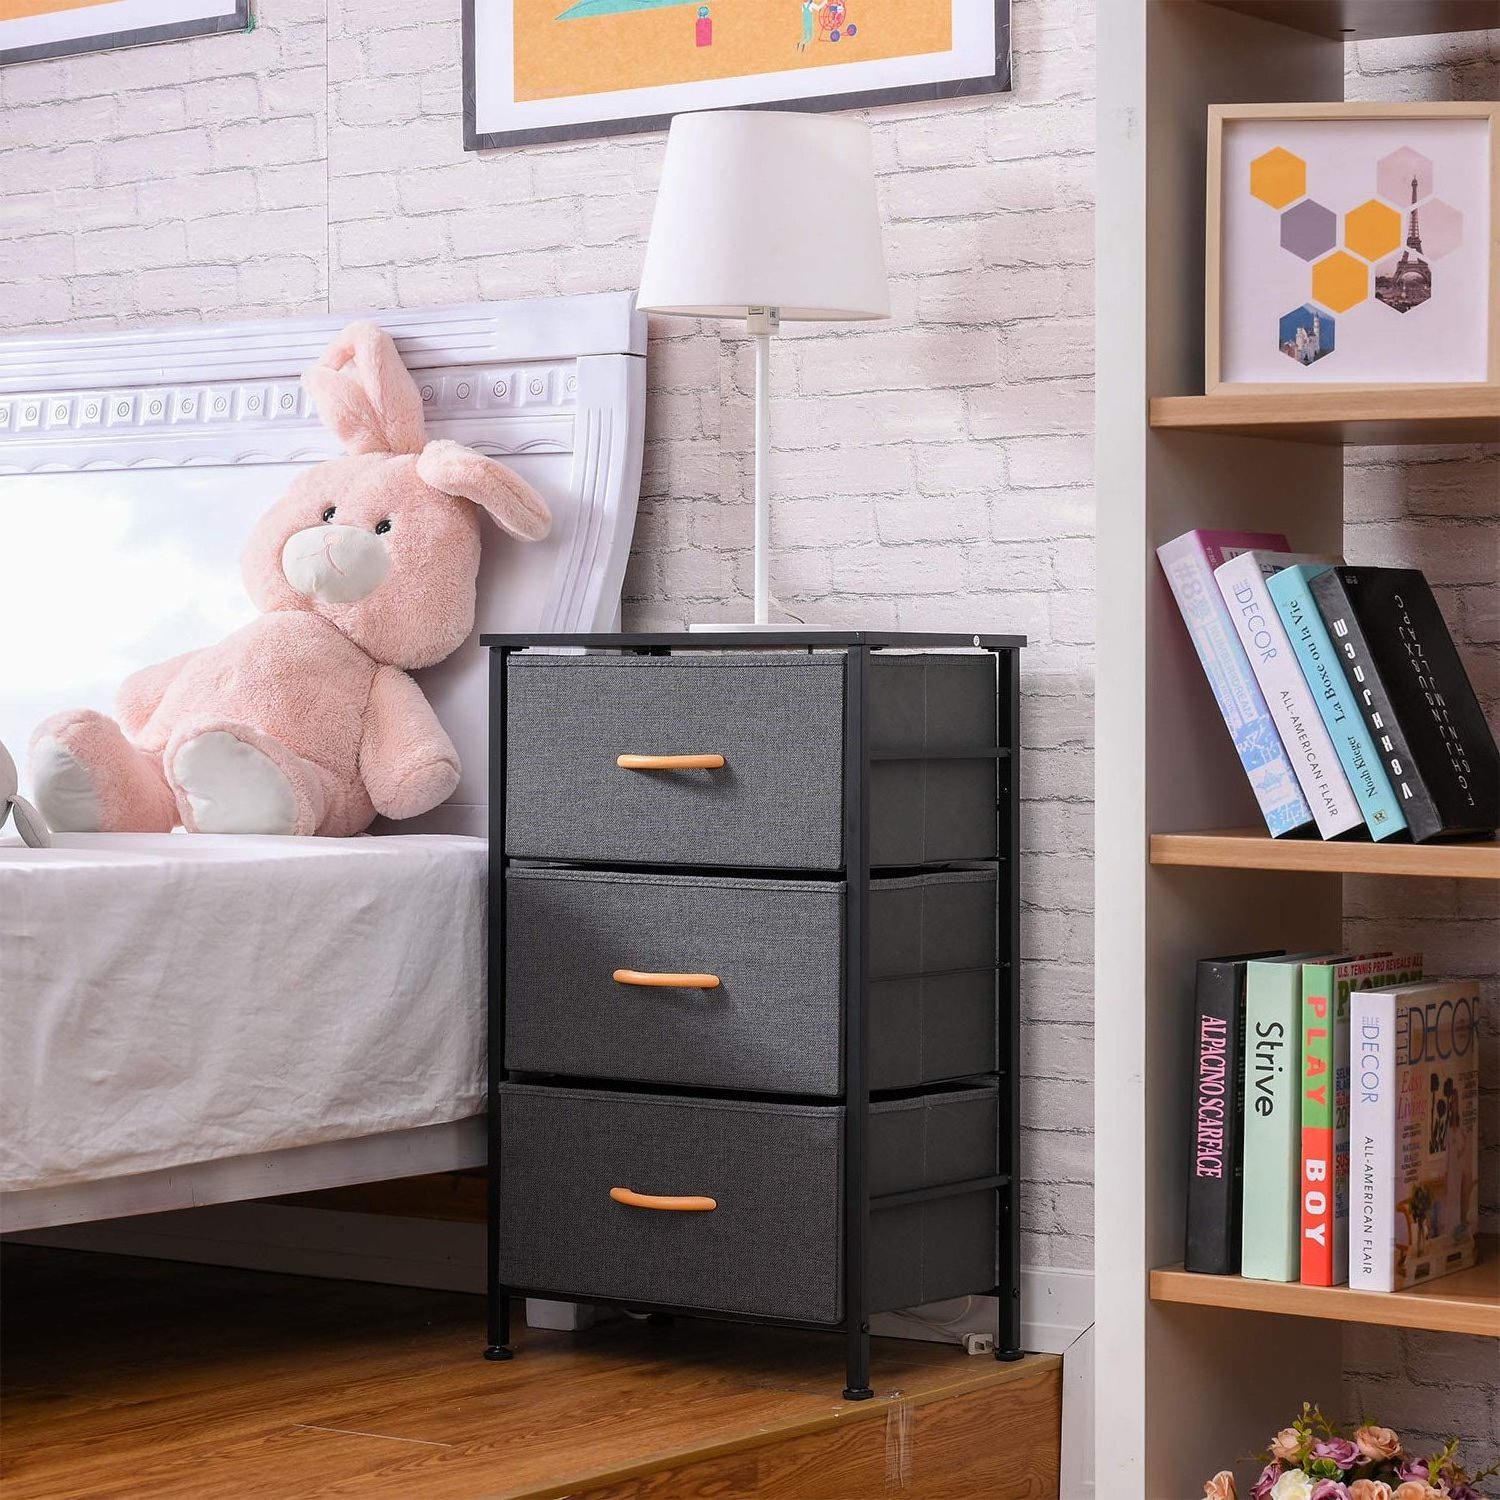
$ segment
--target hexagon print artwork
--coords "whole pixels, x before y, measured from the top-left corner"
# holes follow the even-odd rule
[[[1223,105],[1210,108],[1210,174],[1209,347],[1206,388],[1210,394],[1222,386],[1457,383],[1493,381],[1492,346],[1500,343],[1500,321],[1491,284],[1490,253],[1500,201],[1492,201],[1493,140],[1500,139],[1500,102],[1459,102],[1439,105]]]
[[[1463,239],[1463,214],[1442,199],[1433,199],[1421,205],[1418,229],[1424,252],[1432,260],[1441,259],[1459,247]]]
[[[1287,313],[1279,319],[1279,347],[1282,354],[1304,366],[1310,365],[1335,351],[1335,317],[1308,303]]]
[[[1298,156],[1278,146],[1254,160],[1250,166],[1250,193],[1273,208],[1282,209],[1306,193],[1306,164]]]
[[[1312,275],[1312,291],[1314,301],[1335,312],[1345,312],[1366,298],[1369,288],[1369,268],[1364,262],[1344,251],[1338,251],[1314,264]]]
[[[1428,262],[1404,249],[1398,258],[1394,256],[1376,267],[1375,284],[1375,300],[1399,313],[1405,313],[1427,302],[1432,296],[1432,273]]]
[[[1431,195],[1434,189],[1434,165],[1428,157],[1409,147],[1404,147],[1382,157],[1376,165],[1377,192],[1390,203],[1404,208]]]
[[[1332,250],[1337,243],[1338,218],[1333,211],[1308,198],[1286,210],[1281,217],[1280,241],[1282,248],[1307,261],[1312,261]]]
[[[1370,200],[1345,215],[1344,242],[1346,248],[1367,261],[1373,261],[1395,250],[1401,242],[1402,222],[1400,214],[1393,207],[1375,200]]]

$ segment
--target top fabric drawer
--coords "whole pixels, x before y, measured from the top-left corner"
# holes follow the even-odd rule
[[[844,653],[744,653],[618,656],[515,655],[508,660],[506,852],[513,857],[598,862],[809,870],[840,869],[843,859]],[[898,866],[993,858],[996,851],[995,805],[996,681],[993,656],[873,654],[865,738],[872,756],[870,864]],[[722,765],[685,769],[620,767],[620,757],[722,756]]]

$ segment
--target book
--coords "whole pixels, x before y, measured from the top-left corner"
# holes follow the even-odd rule
[[[1415,841],[1493,833],[1500,822],[1500,754],[1427,582],[1417,570],[1336,566],[1312,579],[1310,589],[1354,687],[1357,705],[1379,749]]]
[[[1475,1263],[1479,1205],[1478,1150],[1478,1053],[1479,987],[1473,980],[1393,986],[1355,994],[1352,1011],[1353,1082],[1351,1113],[1353,1199],[1349,1275],[1350,1286],[1379,1291],[1399,1290]]]
[[[1338,560],[1254,549],[1226,560],[1215,571],[1215,577],[1305,798],[1312,810],[1319,831],[1326,840],[1364,827],[1364,820],[1318,708],[1267,588],[1267,580],[1283,567],[1300,564],[1328,564]]]
[[[1240,1267],[1241,1239],[1242,1173],[1241,1154],[1244,1056],[1245,974],[1247,961],[1276,956],[1268,952],[1203,959],[1197,964],[1193,1042],[1194,1065],[1184,1265],[1188,1271],[1234,1275]]]
[[[1302,963],[1326,955],[1308,953],[1250,961],[1246,966],[1246,998],[1241,1275],[1254,1279],[1294,1283],[1300,1276],[1300,1119]]]
[[[1327,564],[1298,564],[1279,571],[1267,581],[1267,590],[1276,608],[1372,838],[1379,841],[1405,831],[1408,825],[1378,750],[1364,722],[1342,664],[1309,589],[1310,579],[1327,570]]]
[[[1343,1283],[1348,1272],[1349,1123],[1349,1032],[1350,998],[1354,992],[1392,984],[1406,984],[1421,978],[1421,955],[1378,953],[1303,964],[1302,971],[1302,1014],[1303,1036],[1301,1127],[1300,1281],[1326,1287]]]
[[[1274,534],[1194,530],[1158,547],[1158,557],[1220,711],[1272,837],[1296,833],[1313,825],[1313,814],[1302,793],[1244,649],[1214,579],[1213,570],[1236,553],[1254,549],[1288,551],[1287,538]]]

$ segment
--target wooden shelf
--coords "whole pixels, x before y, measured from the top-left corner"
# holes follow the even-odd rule
[[[1150,1294],[1154,1301],[1221,1307],[1348,1322],[1494,1337],[1500,1337],[1500,1257],[1494,1237],[1482,1238],[1479,1264],[1406,1291],[1388,1293],[1250,1280],[1237,1276],[1216,1276],[1185,1272],[1180,1266],[1151,1271]]]
[[[1207,4],[1278,23],[1318,36],[1344,41],[1486,29],[1498,25],[1496,0],[1203,0]]]
[[[1210,396],[1158,397],[1150,401],[1150,423],[1153,428],[1247,435],[1322,444],[1394,445],[1500,441],[1500,387],[1478,384],[1385,386],[1364,388],[1223,389]]]
[[[1151,835],[1150,858],[1152,865],[1488,880],[1500,880],[1500,845],[1493,838],[1468,843],[1412,844],[1378,844],[1366,842],[1325,842],[1308,839],[1272,839],[1261,829],[1228,829]]]

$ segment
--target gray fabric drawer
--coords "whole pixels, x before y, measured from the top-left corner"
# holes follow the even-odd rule
[[[586,1300],[656,1304],[830,1323],[841,1318],[843,1108],[560,1088],[506,1083],[500,1089],[501,1131],[500,1281],[505,1285]],[[992,1088],[872,1105],[869,1146],[872,1193],[904,1191],[996,1172],[998,1094]],[[994,1194],[976,1193],[990,1209],[958,1224],[962,1241],[949,1242],[956,1220],[948,1199],[876,1212],[871,1219],[871,1263],[883,1306],[916,1306],[933,1287],[949,1287],[942,1295],[987,1291],[994,1284]],[[712,1212],[668,1212],[619,1204],[609,1194],[617,1186],[646,1194],[710,1196],[718,1204]],[[973,1285],[950,1287],[972,1271]]]
[[[509,1070],[761,1092],[836,1096],[842,1089],[843,944],[845,888],[841,882],[594,872],[512,865],[507,876],[505,1057]],[[989,1072],[996,1066],[994,985],[996,873],[988,869],[873,880],[871,890],[870,1087],[887,1090]],[[717,989],[640,987],[613,980],[616,969],[714,975]],[[985,966],[988,972],[940,973]]]
[[[517,655],[508,662],[507,851],[511,856],[592,862],[821,870],[841,865],[844,656],[842,652],[697,654],[662,657]],[[924,760],[921,754],[987,750],[996,743],[995,665],[991,657],[877,656],[871,658],[868,743],[872,754],[911,757],[877,762],[871,774],[871,863],[892,866],[990,858],[995,854],[994,760]],[[702,754],[723,754],[719,770],[625,771],[615,764],[619,754]]]

